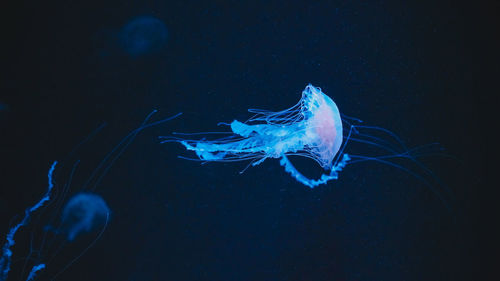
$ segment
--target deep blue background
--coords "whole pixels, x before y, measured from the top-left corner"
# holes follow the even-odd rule
[[[486,106],[495,91],[488,84],[495,47],[492,16],[496,8],[471,6],[454,1],[401,3],[379,1],[340,3],[329,1],[127,1],[31,1],[2,8],[1,30],[2,34],[0,108],[1,147],[0,230],[5,233],[13,217],[41,196],[46,187],[46,173],[53,160],[64,160],[56,176],[59,188],[68,178],[69,169],[76,159],[82,160],[71,190],[76,193],[93,169],[109,150],[153,109],[158,109],[155,120],[184,111],[183,117],[143,132],[110,170],[96,191],[107,201],[113,213],[109,227],[95,246],[60,276],[57,280],[487,280],[491,266],[499,261],[490,257],[492,229],[497,220],[487,198],[493,198],[494,185],[487,182],[489,145]],[[157,136],[178,132],[217,131],[216,122],[248,119],[247,108],[284,109],[296,103],[307,82],[320,87],[336,101],[341,112],[397,133],[410,147],[438,141],[454,159],[442,156],[422,158],[453,192],[451,213],[429,188],[402,171],[371,162],[347,167],[339,180],[311,190],[289,177],[274,159],[240,174],[246,163],[201,165],[176,158],[187,153],[177,144],[159,144]],[[152,16],[164,22],[168,32],[166,44],[143,55],[127,55],[118,40],[122,27],[138,16]],[[63,246],[39,280],[50,279],[88,244],[87,240]],[[19,235],[14,260],[28,254],[29,234],[40,237],[40,229],[32,228]],[[104,121],[109,125],[83,146],[71,157],[67,157],[74,146]],[[15,262],[10,280],[20,280],[20,262]],[[318,175],[319,167],[310,165],[305,172]],[[33,221],[43,226],[44,216]]]

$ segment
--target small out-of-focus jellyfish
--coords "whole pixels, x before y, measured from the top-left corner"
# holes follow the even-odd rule
[[[163,22],[155,17],[147,16],[142,16],[133,19],[122,28],[119,34],[120,41],[124,51],[131,56],[134,57],[156,52],[160,50],[165,44],[167,40],[168,34],[167,28]]]
[[[101,229],[108,223],[110,211],[106,203],[102,197],[96,194],[84,192],[86,193],[79,193],[75,195],[68,201],[63,210],[62,215],[61,230],[66,236],[68,241],[73,241],[78,235]]]
[[[213,133],[197,133],[191,134],[173,133],[181,137],[162,137],[164,142],[179,142],[187,149],[195,152],[198,159],[180,157],[191,160],[225,162],[251,160],[250,165],[254,166],[258,165],[268,158],[279,158],[281,164],[290,175],[303,184],[312,188],[338,178],[339,172],[347,165],[362,161],[375,161],[398,167],[411,173],[415,176],[420,176],[390,160],[394,158],[405,158],[414,161],[417,149],[409,150],[396,135],[387,130],[377,127],[354,125],[350,122],[361,122],[361,120],[341,115],[334,101],[317,87],[309,84],[303,91],[300,101],[293,107],[278,112],[256,109],[248,109],[254,116],[244,122],[235,120],[230,123],[218,123],[224,125],[229,125],[232,131],[228,137],[211,140],[204,139],[200,140],[186,139],[187,136],[200,135],[205,136]],[[326,172],[317,179],[310,179],[297,170],[290,160],[288,156],[300,156],[309,158],[317,162]],[[344,152],[346,147],[351,141],[369,145],[374,150],[383,152],[376,155],[353,155]],[[347,130],[343,130],[343,122],[347,126]],[[386,137],[377,137],[381,133]]]

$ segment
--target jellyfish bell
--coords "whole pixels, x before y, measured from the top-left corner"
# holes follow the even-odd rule
[[[69,241],[73,241],[77,237],[83,234],[92,232],[103,228],[108,224],[110,209],[102,197],[96,194],[87,192],[83,192],[75,195],[67,202],[63,210],[62,215],[61,229]]]
[[[303,103],[302,109],[306,125],[306,138],[310,140],[307,145],[310,149],[311,153],[318,159],[318,163],[325,169],[331,169],[334,158],[340,149],[342,142],[342,122],[339,110],[334,101],[328,96],[323,93],[320,88],[316,88],[310,84],[303,90],[301,102]]]
[[[123,27],[119,34],[120,41],[123,49],[130,57],[138,57],[150,53],[155,53],[161,50],[166,44],[168,36],[168,31],[166,25],[160,19],[150,16],[140,16],[131,20],[126,24]]]

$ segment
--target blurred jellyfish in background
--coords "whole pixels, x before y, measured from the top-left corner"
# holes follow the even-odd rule
[[[9,110],[10,110],[8,105],[4,103],[3,104],[0,100],[0,116],[4,115],[2,114],[7,114]]]
[[[3,103],[0,100],[0,118],[3,119],[3,117],[7,115],[9,110],[9,106],[7,104]]]
[[[166,44],[168,36],[168,32],[164,23],[160,20],[151,16],[140,16],[142,17],[137,17],[131,20],[123,26],[119,33],[119,39],[120,45],[126,53],[132,57],[136,57],[152,53],[159,52]]]
[[[2,250],[0,258],[0,281],[6,280],[11,270],[16,272],[15,276],[22,280],[34,280],[42,274],[52,280],[56,278],[88,251],[101,237],[110,222],[110,209],[104,199],[95,191],[108,171],[143,129],[160,124],[177,117],[180,113],[172,117],[154,122],[148,122],[155,110],[146,118],[140,126],[133,130],[118,143],[103,159],[83,182],[74,180],[81,160],[77,160],[67,165],[69,161],[54,162],[48,172],[48,186],[44,195],[36,204],[27,208],[24,215],[20,221],[9,228]],[[52,268],[50,272],[44,272],[55,264],[54,258],[70,243],[79,245],[73,246],[73,258],[63,261],[62,268]],[[94,137],[105,125],[101,125],[74,148],[70,156],[88,141]],[[29,233],[30,238],[26,241],[20,238],[18,242],[16,236],[24,227]],[[15,245],[22,243],[29,246],[29,253],[17,253]],[[14,254],[18,257],[15,263],[12,258]]]
[[[66,204],[62,212],[61,225],[61,229],[68,241],[72,241],[79,235],[101,229],[106,225],[109,219],[110,210],[103,198],[97,194],[89,193],[78,193],[71,198]]]

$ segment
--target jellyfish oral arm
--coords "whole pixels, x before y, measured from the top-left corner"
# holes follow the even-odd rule
[[[313,188],[322,184],[326,184],[329,181],[338,179],[338,172],[342,170],[347,164],[350,159],[349,154],[344,154],[342,158],[336,165],[331,168],[330,174],[323,174],[320,178],[316,180],[308,178],[298,171],[289,160],[286,155],[282,155],[280,162],[280,165],[284,167],[285,171],[288,173],[298,181],[303,184],[311,188]]]

